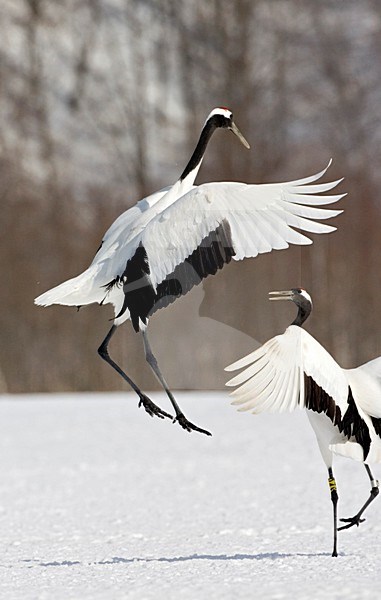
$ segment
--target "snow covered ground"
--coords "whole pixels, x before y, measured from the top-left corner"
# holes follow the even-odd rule
[[[381,500],[375,501],[361,527],[339,533],[339,558],[331,558],[332,540],[331,507],[325,469],[305,415],[301,412],[284,416],[239,414],[230,406],[227,393],[177,393],[180,404],[190,419],[213,432],[213,438],[183,432],[179,426],[148,417],[131,394],[91,394],[40,396],[3,396],[0,405],[0,598],[72,600],[97,599],[261,599],[374,599],[380,592],[381,547]],[[338,457],[335,470],[340,496],[339,515],[347,517],[355,513],[369,493],[369,483],[363,466]],[[151,394],[165,408],[169,405],[162,394]],[[381,478],[381,466],[375,465],[374,474]]]

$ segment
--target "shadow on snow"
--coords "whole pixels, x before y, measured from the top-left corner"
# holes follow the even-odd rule
[[[71,561],[67,560],[63,561],[39,562],[29,559],[25,559],[20,562],[34,563],[34,566],[50,567],[65,566],[73,566],[85,564],[92,565],[102,565],[125,564],[129,564],[141,562],[146,563],[154,562],[175,563],[197,560],[224,561],[255,560],[274,560],[298,557],[316,557],[331,556],[331,553],[282,553],[275,552],[271,553],[247,554],[236,554],[232,555],[222,554],[217,555],[209,554],[194,554],[187,556],[163,557],[134,557],[130,558],[118,557],[113,557],[110,559],[87,563],[82,563],[79,561]]]

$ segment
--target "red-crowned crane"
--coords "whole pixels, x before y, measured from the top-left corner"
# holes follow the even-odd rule
[[[194,430],[207,434],[208,432],[197,427],[186,419],[165,382],[150,349],[147,337],[144,333],[149,314],[157,309],[159,300],[167,304],[172,301],[165,298],[168,284],[174,292],[171,282],[163,281],[154,294],[149,275],[150,267],[142,240],[143,231],[154,218],[191,190],[200,167],[209,141],[215,130],[219,128],[231,130],[246,148],[251,148],[234,122],[232,112],[223,106],[212,110],[205,121],[198,142],[190,159],[180,177],[173,185],[162,189],[141,200],[137,204],[120,215],[112,224],[103,237],[102,242],[90,266],[81,274],[49,290],[35,299],[36,305],[47,306],[58,304],[79,307],[94,303],[104,304],[113,303],[115,311],[114,323],[98,350],[100,356],[116,370],[138,395],[140,405],[152,416],[173,418],[151,401],[110,356],[108,352],[108,345],[118,326],[130,317],[135,331],[142,331],[147,359],[159,380],[164,386],[176,413],[176,420],[188,431]]]
[[[367,462],[381,462],[381,357],[353,369],[342,369],[333,358],[302,326],[312,310],[312,301],[310,295],[300,287],[288,291],[270,292],[270,300],[286,300],[294,302],[298,308],[297,316],[285,333],[272,338],[252,353],[225,368],[228,372],[247,367],[227,383],[228,386],[239,386],[231,393],[235,398],[232,404],[240,406],[239,410],[255,413],[292,411],[297,407],[305,409],[316,436],[321,454],[328,470],[328,480],[333,508],[334,540],[332,556],[337,556],[337,531],[361,524],[364,511],[379,493],[379,482],[375,480]],[[333,453],[363,462],[371,484],[370,496],[354,517],[340,520],[347,523],[337,530],[337,506],[338,498],[337,487],[333,472]]]
[[[211,135],[216,128],[226,128],[232,130],[247,148],[248,144],[234,123],[231,111],[225,108],[217,108],[212,111],[206,121],[193,154],[178,181],[172,186],[140,201],[137,206],[124,213],[112,224],[90,266],[84,273],[63,283],[38,297],[35,303],[44,306],[55,304],[81,306],[95,302],[114,304],[115,318],[112,326],[98,350],[100,356],[118,372],[139,396],[140,402],[149,414],[164,417],[170,416],[154,404],[113,360],[108,353],[108,345],[118,326],[130,318],[134,331],[142,333],[146,359],[169,397],[175,412],[175,420],[186,430],[210,434],[189,421],[180,409],[163,376],[150,346],[146,329],[150,315],[187,293],[209,275],[214,274],[232,259],[238,260],[276,249],[288,248],[289,243],[310,244],[311,240],[291,227],[316,233],[332,232],[334,227],[313,221],[336,216],[340,211],[322,209],[319,205],[337,202],[343,195],[320,196],[341,182],[314,184],[327,170],[301,180],[278,184],[253,185],[231,182],[208,183],[198,186],[192,186]]]

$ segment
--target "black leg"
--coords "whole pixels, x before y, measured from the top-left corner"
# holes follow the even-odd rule
[[[206,430],[199,428],[188,420],[183,413],[168,386],[161,372],[156,359],[151,349],[146,331],[142,331],[146,359],[163,388],[167,394],[175,411],[176,415],[174,422],[178,422],[187,432],[196,431],[210,436],[212,434]]]
[[[117,371],[136,393],[140,397],[139,405],[144,407],[147,413],[151,416],[157,416],[161,418],[167,417],[172,419],[172,416],[153,403],[151,399],[142,392],[138,387],[118,365],[110,356],[108,352],[108,345],[118,326],[113,325],[98,350],[98,352],[101,357]]]
[[[343,518],[339,520],[348,524],[347,525],[341,526],[339,530],[347,529],[355,525],[357,526],[366,520],[361,518],[362,515],[371,502],[376,498],[379,493],[379,482],[374,479],[370,469],[368,465],[364,464],[366,470],[372,486],[369,497],[359,511],[354,517],[350,518]]]
[[[329,475],[328,480],[329,485],[331,494],[331,498],[333,506],[333,510],[334,532],[334,542],[332,556],[337,557],[338,556],[337,549],[337,510],[338,496],[336,482],[335,478],[334,478],[331,466],[328,470]]]

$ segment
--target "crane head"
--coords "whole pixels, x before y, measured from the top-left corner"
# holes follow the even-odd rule
[[[205,126],[208,122],[212,122],[216,128],[226,128],[232,131],[238,138],[243,145],[248,149],[251,149],[249,144],[235,123],[233,119],[233,114],[228,108],[224,107],[219,107],[212,110],[205,122]]]
[[[286,300],[294,302],[298,306],[302,306],[308,304],[312,309],[312,301],[311,297],[305,289],[301,288],[292,288],[291,290],[281,291],[275,291],[269,292],[269,300]]]

